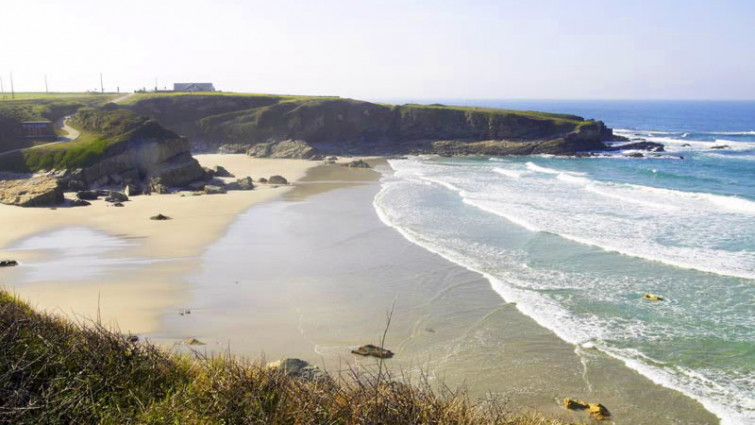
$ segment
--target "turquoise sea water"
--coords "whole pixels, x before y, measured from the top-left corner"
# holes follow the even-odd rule
[[[665,143],[667,154],[657,158],[560,158],[544,156],[513,158],[453,158],[419,157],[390,161],[394,171],[385,175],[375,206],[382,219],[412,241],[470,269],[483,273],[505,301],[516,302],[519,309],[581,350],[600,350],[617,358],[654,381],[694,397],[727,424],[755,424],[755,102],[545,102],[444,101],[452,103],[571,113],[601,119],[624,136]],[[661,295],[666,301],[654,302],[643,299],[644,292]]]

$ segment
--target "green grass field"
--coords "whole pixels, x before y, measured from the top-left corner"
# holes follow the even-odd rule
[[[221,92],[148,92],[144,93],[137,93],[122,102],[123,105],[131,105],[143,100],[167,97],[194,96],[209,96],[250,97],[272,97],[281,99],[283,101],[297,101],[321,99],[325,100],[340,99],[338,96],[318,96],[296,95],[283,95],[275,94],[253,93]]]
[[[0,96],[0,101],[25,100],[48,99],[66,99],[70,100],[78,98],[92,99],[97,97],[112,98],[119,96],[118,94],[111,93],[99,94],[101,93],[71,92],[51,92],[47,93],[43,92],[16,92],[13,100],[9,92],[5,92],[5,94]]]

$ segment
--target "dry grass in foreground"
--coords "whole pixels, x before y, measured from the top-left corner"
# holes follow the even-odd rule
[[[231,358],[197,359],[165,352],[147,343],[134,342],[97,324],[83,327],[46,314],[37,313],[8,293],[0,291],[0,423],[27,424],[462,424],[555,425],[562,423],[538,417],[509,417],[497,403],[473,404],[463,391],[437,394],[428,384],[410,385],[389,380],[385,373],[353,372],[339,383],[331,379],[308,381],[287,376],[282,370],[266,368],[262,363],[253,363]]]

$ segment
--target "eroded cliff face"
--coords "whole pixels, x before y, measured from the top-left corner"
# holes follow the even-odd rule
[[[87,185],[100,186],[149,180],[155,178],[160,178],[163,185],[171,187],[179,187],[204,178],[205,174],[200,165],[190,154],[190,145],[187,139],[177,137],[165,140],[135,140],[119,144],[116,149],[106,150],[101,159],[94,164],[83,169],[82,175]]]
[[[247,145],[288,140],[304,141],[323,153],[356,154],[443,153],[449,141],[458,149],[471,154],[516,154],[539,153],[570,154],[577,152],[605,148],[601,141],[612,139],[612,132],[599,121],[587,121],[578,116],[480,108],[410,105],[385,105],[347,99],[289,98],[270,96],[247,97],[239,96],[204,96],[191,95],[147,99],[136,102],[130,109],[153,117],[169,128],[185,134],[202,147],[216,147],[224,144]]]

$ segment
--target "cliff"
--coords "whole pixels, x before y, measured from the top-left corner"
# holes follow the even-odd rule
[[[81,136],[75,141],[31,148],[0,157],[0,169],[10,171],[25,173],[47,170],[76,170],[75,177],[81,184],[95,186],[121,184],[159,178],[164,186],[182,186],[205,177],[204,171],[190,153],[190,146],[187,140],[164,128],[155,121],[126,110],[113,108],[95,109],[83,108],[73,118],[70,124],[81,131]]]
[[[566,154],[606,148],[601,141],[613,139],[612,131],[599,121],[587,120],[577,116],[497,109],[435,105],[387,105],[348,99],[261,95],[145,95],[135,96],[128,107],[137,113],[148,115],[167,127],[191,138],[196,147],[213,148],[226,144],[244,145],[291,140],[304,141],[325,154],[373,154],[446,153],[450,146],[458,153],[496,155],[542,153]]]

